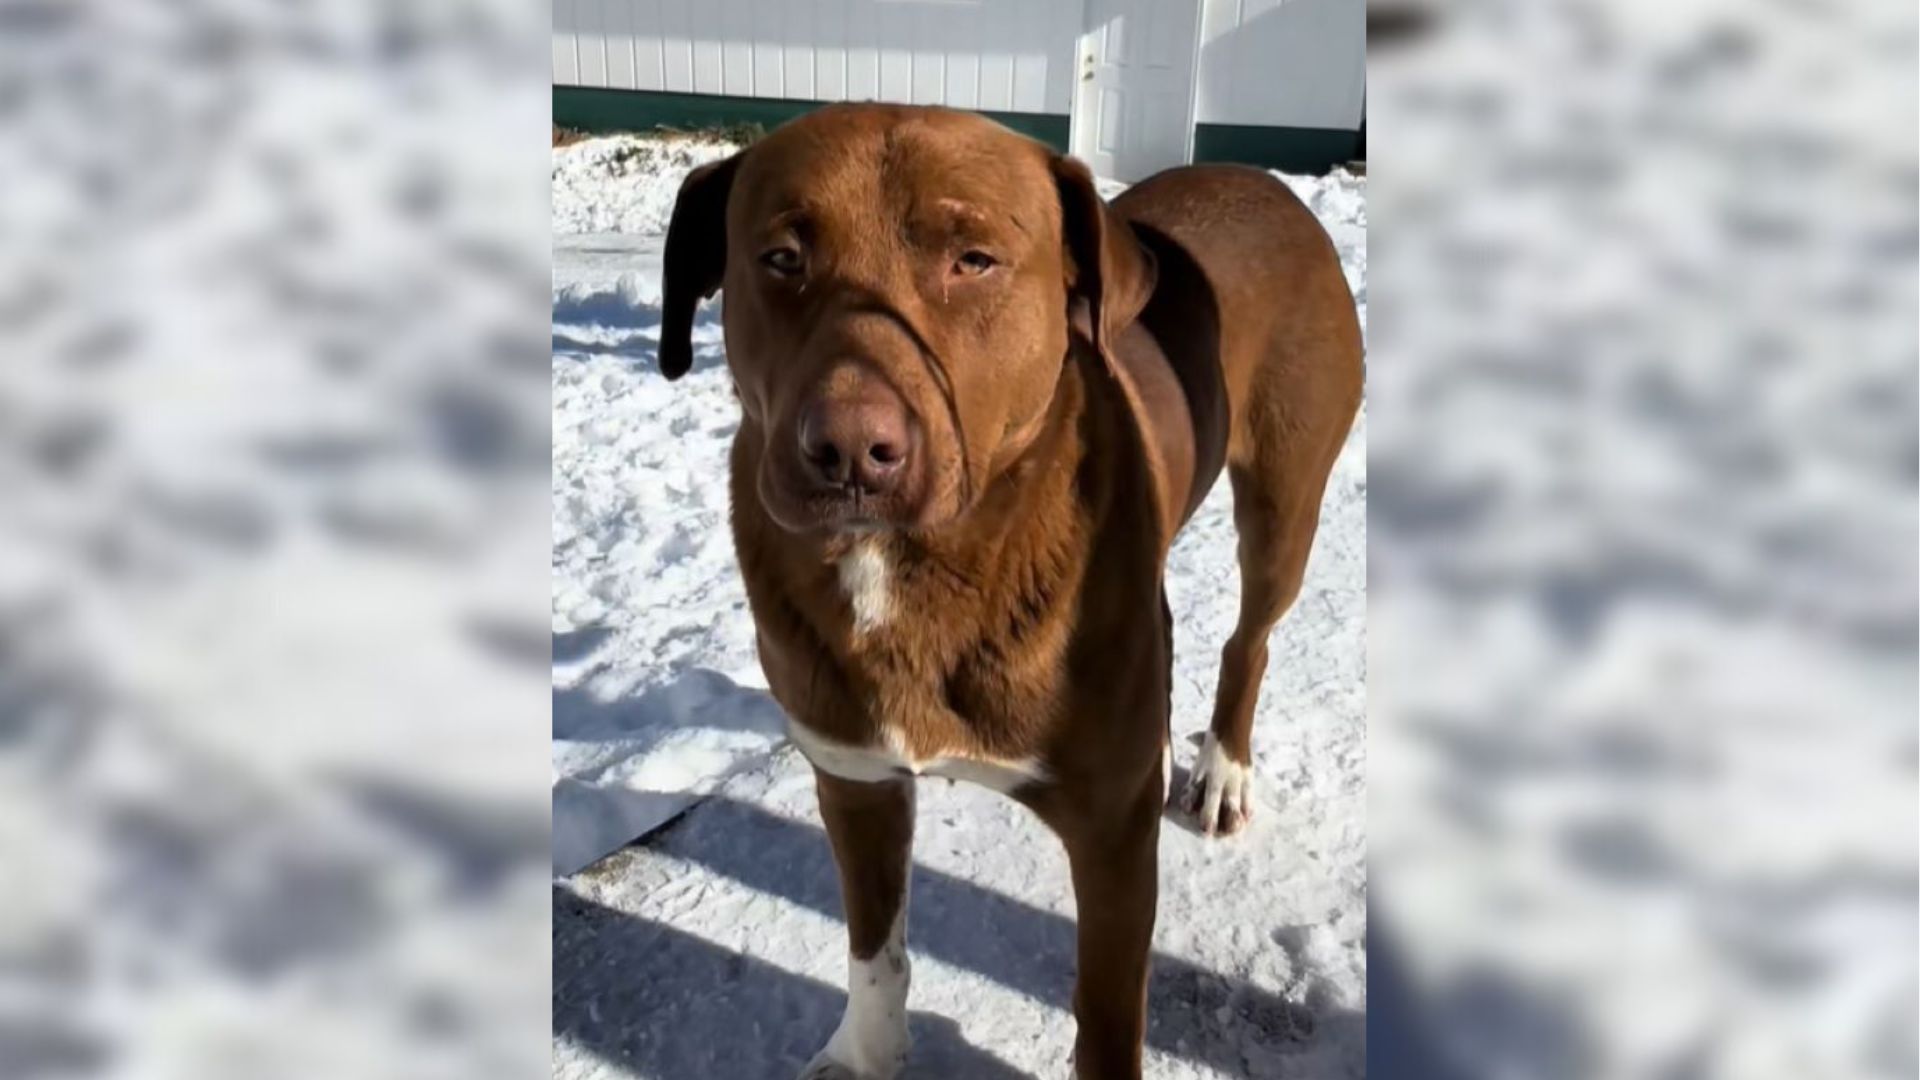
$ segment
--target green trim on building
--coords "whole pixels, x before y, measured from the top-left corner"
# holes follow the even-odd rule
[[[768,129],[824,104],[815,101],[625,90],[555,85],[553,89],[553,123],[589,133],[648,130],[656,127],[703,128],[755,124]],[[1320,173],[1353,160],[1364,160],[1363,132],[1345,130],[1200,123],[1195,127],[1194,158],[1195,162],[1236,162],[1300,173]],[[1063,115],[982,111],[982,115],[1062,151],[1068,150],[1069,118]]]
[[[701,128],[756,124],[768,129],[827,103],[816,101],[640,91],[554,85],[553,90],[553,122],[559,126],[592,133],[648,130],[656,127]],[[980,111],[981,115],[1063,151],[1067,148],[1069,117],[1062,115]]]
[[[1363,133],[1349,130],[1214,124],[1196,124],[1194,143],[1194,161],[1199,162],[1233,162],[1296,173],[1320,174],[1352,161],[1364,160]]]

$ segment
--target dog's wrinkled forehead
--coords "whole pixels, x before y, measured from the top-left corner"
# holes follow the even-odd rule
[[[891,238],[918,225],[987,230],[1006,229],[1036,237],[1057,226],[1057,202],[1044,147],[982,118],[962,113],[907,113],[884,107],[840,107],[820,110],[775,130],[756,144],[743,161],[729,215],[729,226],[752,233],[797,220],[855,239]]]

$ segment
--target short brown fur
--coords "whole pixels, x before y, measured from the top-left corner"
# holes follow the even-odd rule
[[[688,332],[697,300],[724,286],[728,361],[744,411],[730,463],[734,534],[771,690],[791,717],[812,732],[851,747],[893,746],[907,757],[1039,762],[1044,778],[1013,791],[1064,839],[1081,908],[1075,1061],[1079,1077],[1139,1077],[1170,692],[1171,631],[1161,585],[1168,547],[1224,467],[1233,482],[1243,585],[1241,620],[1225,652],[1212,731],[1234,760],[1245,764],[1268,632],[1298,592],[1326,479],[1361,399],[1361,343],[1352,300],[1326,233],[1283,184],[1255,170],[1212,166],[1169,170],[1103,204],[1083,166],[978,117],[948,110],[867,105],[823,107],[686,181],[669,230],[661,366],[673,378],[689,366]],[[911,778],[864,784],[819,771],[821,808],[841,871],[853,955],[874,956],[903,903],[912,827]],[[884,385],[910,414],[916,449],[898,488],[859,499],[807,486],[792,446],[804,409],[834,403],[845,384]],[[875,546],[889,572],[890,620],[863,631],[836,568],[855,543]],[[800,274],[769,271],[767,245],[801,252]],[[975,275],[957,255],[988,252],[993,268]]]

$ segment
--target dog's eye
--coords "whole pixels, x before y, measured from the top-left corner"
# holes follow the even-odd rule
[[[953,269],[956,274],[968,276],[978,276],[986,273],[997,265],[997,261],[990,255],[982,251],[970,250],[961,255],[956,261]]]
[[[801,254],[797,249],[789,247],[777,247],[764,252],[760,258],[761,263],[780,276],[793,276],[801,271],[803,263]]]

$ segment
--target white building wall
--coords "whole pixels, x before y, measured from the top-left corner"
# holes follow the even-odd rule
[[[1365,88],[1365,0],[1204,0],[1196,109],[1197,123],[1281,126],[1358,130],[1362,119]]]
[[[1069,111],[1083,0],[553,0],[553,80],[556,85],[829,101],[872,100],[945,105],[982,110],[1066,115]]]

